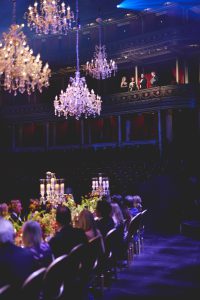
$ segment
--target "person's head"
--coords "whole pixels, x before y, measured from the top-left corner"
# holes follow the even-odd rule
[[[152,71],[151,74],[152,78],[153,77],[156,75],[154,71]]]
[[[2,203],[1,205],[0,203],[0,216],[5,217],[8,215],[8,205],[6,203]]]
[[[111,216],[111,214],[112,208],[110,203],[106,201],[99,200],[97,203],[96,210],[97,217],[107,218],[107,217]]]
[[[126,76],[123,76],[122,79],[122,81],[126,81]]]
[[[112,209],[112,217],[116,225],[122,224],[123,222],[123,215],[121,210],[118,204],[116,203],[111,203]]]
[[[144,74],[142,72],[141,77],[142,78],[144,78]]]
[[[83,209],[79,215],[78,221],[79,227],[80,229],[81,227],[84,231],[88,231],[92,229],[95,233],[96,232],[96,228],[95,221],[93,215],[89,210],[85,209],[84,210]]]
[[[20,214],[21,213],[23,208],[22,207],[21,201],[17,199],[18,200],[11,200],[11,210],[17,214]]]
[[[135,80],[135,78],[133,77],[131,77],[131,81],[134,82]]]
[[[65,206],[60,205],[57,207],[56,214],[56,221],[59,226],[63,226],[68,225],[71,223],[71,212],[69,208]]]
[[[120,206],[124,205],[123,204],[123,199],[121,195],[117,194],[116,194],[112,196],[111,199],[112,203],[116,203]]]
[[[35,247],[39,246],[42,240],[42,231],[39,223],[35,221],[28,221],[24,223],[23,228],[23,243],[25,247]]]
[[[133,198],[133,206],[138,208],[139,210],[142,206],[142,200],[140,196],[138,195],[134,195]]]
[[[131,195],[127,195],[125,198],[125,203],[128,208],[134,207],[133,206],[133,196]]]
[[[3,219],[5,218],[0,217],[0,246],[1,244],[10,243],[14,243],[14,237],[15,235],[14,228],[11,222],[7,220]]]

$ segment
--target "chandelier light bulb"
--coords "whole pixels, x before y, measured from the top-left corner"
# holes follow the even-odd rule
[[[35,1],[34,6],[28,6],[28,10],[25,14],[25,18],[27,19],[28,27],[32,30],[37,34],[67,34],[70,29],[72,28],[72,24],[74,20],[74,13],[71,11],[69,5],[66,12],[65,7],[65,3],[63,2],[59,6],[60,0],[41,0],[40,5]]]

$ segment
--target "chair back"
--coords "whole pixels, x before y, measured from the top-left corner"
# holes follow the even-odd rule
[[[89,240],[88,247],[88,253],[87,260],[88,268],[88,272],[91,272],[97,268],[101,263],[103,258],[104,252],[103,246],[102,245],[103,241],[101,236],[99,235],[98,235],[93,238]]]
[[[29,275],[27,279],[24,282],[21,289],[21,299],[25,299],[24,300],[28,299],[32,300],[36,300],[40,299],[40,296],[42,291],[43,283],[43,279],[46,269],[47,268],[40,268],[40,269],[36,271]]]
[[[0,288],[0,299],[3,300],[9,300],[11,299],[10,295],[11,297],[11,286],[9,285],[5,285],[1,287]]]
[[[59,299],[63,293],[64,291],[64,273],[68,258],[68,257],[67,253],[55,259],[48,267],[45,272],[43,281],[44,291],[44,299],[49,300]]]
[[[141,219],[141,213],[139,213],[131,219],[128,229],[127,240],[129,240],[136,234],[140,227]]]

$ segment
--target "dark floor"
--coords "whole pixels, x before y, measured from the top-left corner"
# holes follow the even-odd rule
[[[130,268],[124,270],[119,273],[119,279],[114,281],[110,289],[105,290],[104,300],[149,299],[200,299],[200,240],[196,240],[179,234],[175,235],[165,236],[146,233],[143,251],[138,255],[134,255],[134,260]]]

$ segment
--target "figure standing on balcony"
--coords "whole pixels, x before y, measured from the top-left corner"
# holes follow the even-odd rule
[[[155,87],[158,86],[158,77],[154,71],[150,73],[152,74],[151,75],[152,77],[150,81],[151,85],[151,87]]]
[[[138,87],[134,77],[131,77],[131,82],[129,84],[129,90],[130,92],[138,90]]]
[[[140,89],[146,89],[147,87],[147,80],[142,72],[140,80]]]
[[[122,91],[126,92],[128,88],[128,84],[127,80],[125,76],[123,76],[121,80],[121,82],[120,86]]]

